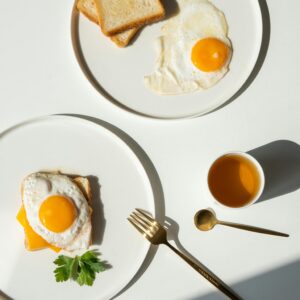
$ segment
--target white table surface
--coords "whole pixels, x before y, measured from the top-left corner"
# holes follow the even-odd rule
[[[234,288],[244,299],[300,299],[300,191],[299,150],[297,145],[285,142],[279,142],[269,145],[268,149],[276,154],[285,173],[278,176],[285,185],[282,189],[275,186],[271,194],[275,196],[243,210],[223,210],[211,202],[205,184],[205,176],[208,165],[220,153],[232,150],[248,151],[275,141],[287,140],[300,144],[300,79],[299,72],[300,42],[299,1],[291,0],[286,2],[279,0],[268,1],[271,23],[270,45],[263,66],[252,84],[239,98],[216,112],[194,119],[170,121],[148,119],[124,111],[102,98],[86,79],[74,58],[70,35],[70,24],[72,1],[29,0],[13,2],[1,0],[0,21],[0,130],[32,117],[56,113],[69,113],[89,115],[109,122],[125,131],[144,149],[158,172],[163,189],[165,214],[179,224],[178,238],[182,246]],[[117,299],[172,299],[207,300],[224,298],[218,291],[164,246],[158,249],[151,263],[139,279],[128,289],[121,294]],[[193,216],[197,209],[212,206],[221,219],[251,224],[289,233],[291,237],[287,239],[244,232],[219,226],[209,233],[198,232],[193,225]],[[290,149],[292,153],[284,156]]]

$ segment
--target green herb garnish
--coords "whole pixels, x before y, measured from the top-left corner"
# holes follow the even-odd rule
[[[105,261],[101,261],[98,257],[99,253],[94,250],[85,252],[82,256],[75,256],[74,258],[63,255],[58,256],[58,257],[54,262],[58,267],[54,270],[56,281],[59,282],[67,281],[69,279],[76,281],[80,286],[85,285],[92,286],[95,279],[96,273],[102,272],[111,267]]]

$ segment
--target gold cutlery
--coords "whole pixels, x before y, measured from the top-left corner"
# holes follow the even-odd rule
[[[202,266],[197,264],[170,244],[167,239],[167,232],[165,228],[159,223],[149,215],[140,209],[136,209],[130,216],[128,220],[149,242],[155,245],[163,244],[167,246],[177,254],[206,279],[226,295],[231,299],[236,300],[241,299],[237,294],[228,287],[218,278],[211,272],[207,270]]]
[[[207,231],[213,229],[215,225],[220,224],[218,225],[223,225],[254,232],[285,237],[289,237],[289,235],[284,233],[279,232],[258,227],[250,226],[237,223],[227,222],[218,220],[215,214],[211,210],[207,209],[204,209],[199,211],[195,214],[194,221],[194,222],[197,228],[202,231]]]
[[[0,300],[13,300],[5,294],[4,295],[4,291],[3,293],[1,289],[0,292]]]

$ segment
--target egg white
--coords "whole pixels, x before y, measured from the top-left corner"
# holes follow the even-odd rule
[[[216,38],[222,41],[231,49],[231,43],[227,36],[228,26],[224,14],[218,9],[208,0],[180,0],[178,2],[180,11],[178,15],[166,23],[162,29],[162,35],[156,40],[156,50],[158,54],[154,73],[144,77],[144,84],[151,90],[162,95],[186,93],[209,88],[216,84],[228,71],[229,58],[226,63],[220,70],[213,72],[204,72],[195,67],[191,60],[191,52],[194,45],[201,39],[211,37]]]
[[[67,176],[58,174],[40,173],[35,173],[26,177],[23,182],[23,202],[29,224],[35,232],[45,239],[48,243],[61,248],[66,248],[78,235],[85,224],[89,223],[90,219],[90,208],[84,196],[78,186]],[[77,210],[77,214],[76,218],[71,226],[63,232],[57,233],[48,230],[41,222],[39,216],[39,210],[41,205],[48,197],[53,195],[60,195],[65,197],[72,201]]]

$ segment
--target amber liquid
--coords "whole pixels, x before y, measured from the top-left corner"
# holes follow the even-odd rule
[[[208,179],[209,188],[214,197],[221,203],[230,207],[241,207],[246,205],[254,199],[258,192],[260,187],[260,177],[256,167],[249,159],[237,154],[228,154],[230,155],[225,155],[218,159],[212,166],[209,172]]]

